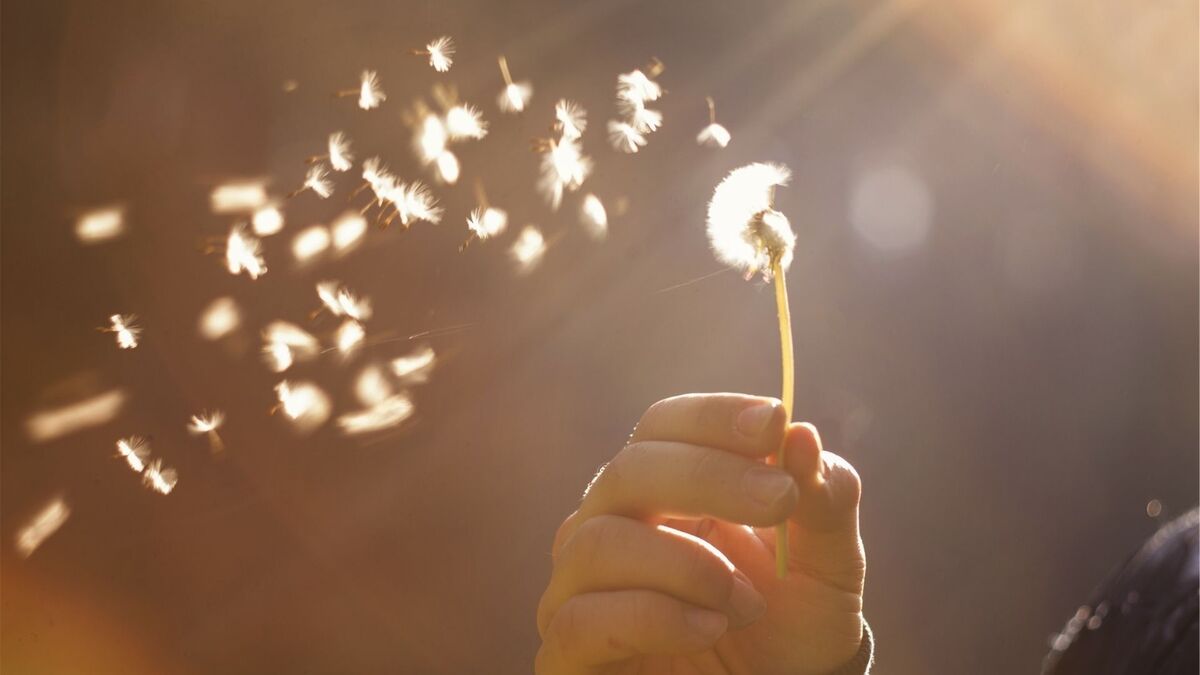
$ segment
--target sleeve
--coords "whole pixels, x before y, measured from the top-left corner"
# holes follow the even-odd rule
[[[827,675],[868,675],[871,667],[874,663],[874,643],[873,634],[869,626],[864,619],[863,628],[863,637],[858,651],[852,659],[837,669]]]

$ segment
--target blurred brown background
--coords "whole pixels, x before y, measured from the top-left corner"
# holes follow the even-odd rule
[[[2,657],[5,673],[529,673],[538,641],[533,619],[554,528],[650,402],[673,393],[722,390],[776,394],[778,357],[771,290],[728,273],[672,289],[718,269],[703,239],[703,206],[726,171],[753,160],[784,161],[796,175],[778,201],[797,227],[800,242],[790,280],[798,344],[798,415],[820,425],[828,447],[849,457],[864,477],[863,527],[868,549],[867,615],[879,637],[880,673],[1035,673],[1050,637],[1113,566],[1157,526],[1145,504],[1158,498],[1167,517],[1197,502],[1197,9],[1194,2],[807,0],[800,2],[4,2],[3,9]],[[233,222],[208,210],[210,188],[232,177],[271,176],[273,194],[291,191],[330,131],[346,130],[360,158],[381,153],[403,176],[418,177],[399,110],[437,81],[452,81],[492,124],[490,137],[460,150],[465,179],[438,192],[449,211],[442,225],[369,233],[366,245],[347,258],[298,269],[289,258],[290,236],[344,209],[345,184],[325,203],[306,195],[285,204],[287,229],[265,242],[269,274],[256,281],[231,276],[199,249]],[[332,424],[304,438],[270,414],[277,377],[260,364],[258,330],[273,318],[301,322],[315,306],[313,282],[339,278],[376,301],[368,331],[399,336],[468,323],[471,327],[430,339],[442,357],[431,383],[416,391],[417,417],[399,432],[348,440]],[[630,202],[601,243],[584,236],[570,209],[552,215],[533,192],[537,159],[526,150],[562,96],[580,100],[591,114],[584,145],[598,165],[584,189]],[[657,56],[665,62],[665,126],[639,155],[616,155],[602,140],[616,76]],[[555,243],[532,275],[514,275],[503,239],[458,252],[475,176],[518,225],[538,222]],[[120,386],[131,398],[117,421],[44,444],[31,443],[23,420],[68,393]],[[180,486],[168,497],[151,494],[112,452],[114,439],[134,433],[152,435],[155,451],[180,470]],[[17,557],[12,540],[23,521],[55,493],[71,503],[71,520],[28,559]],[[130,232],[118,241],[85,248],[72,235],[79,211],[116,201],[126,204]],[[406,351],[398,342],[370,348],[346,366],[329,359],[298,369],[344,402],[360,365]],[[199,311],[217,295],[234,295],[246,313],[240,333],[217,344],[199,338]],[[531,111],[518,118],[499,115],[497,54],[535,85]],[[228,411],[223,460],[183,430],[188,416],[207,406]],[[376,67],[389,100],[370,113],[328,96]],[[112,312],[136,312],[146,327],[142,347],[123,352],[96,330]],[[442,77],[405,52],[444,32],[460,43],[455,67]],[[709,93],[734,142],[721,152],[695,147]]]

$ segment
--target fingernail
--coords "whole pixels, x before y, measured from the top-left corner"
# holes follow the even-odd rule
[[[770,468],[764,467],[751,469],[745,473],[743,480],[744,489],[751,499],[763,506],[772,506],[787,495],[794,486],[794,481],[789,475],[780,470]]]
[[[739,627],[749,624],[761,617],[766,609],[765,599],[753,586],[751,582],[740,572],[734,572],[734,582],[729,601],[734,613],[741,619],[738,623]]]
[[[728,620],[726,616],[718,612],[695,608],[685,609],[685,619],[693,635],[705,642],[713,642],[724,633],[728,626]]]
[[[736,422],[736,427],[739,433],[748,436],[757,436],[763,432],[773,417],[778,406],[774,403],[759,403],[746,408],[739,413]]]

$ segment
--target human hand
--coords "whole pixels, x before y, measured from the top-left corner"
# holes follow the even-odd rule
[[[646,411],[626,446],[597,474],[578,509],[563,522],[554,538],[554,572],[538,607],[537,622],[543,642],[535,663],[538,675],[642,675],[703,673],[803,675],[829,673],[854,657],[863,637],[862,600],[865,560],[858,527],[859,477],[844,459],[823,450],[815,427],[788,423],[778,400],[735,394],[692,394],[661,400]],[[789,573],[784,580],[775,576],[773,525],[787,520],[790,532]],[[786,471],[762,463],[785,443]]]

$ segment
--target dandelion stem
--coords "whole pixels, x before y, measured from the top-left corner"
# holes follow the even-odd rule
[[[790,312],[784,271],[777,257],[772,264],[781,342],[782,368],[782,393],[781,398],[787,420],[791,422],[794,404],[794,359]],[[776,569],[778,578],[786,578],[788,567],[788,552],[789,548],[788,533],[789,522],[786,521],[776,526]],[[776,457],[776,465],[782,469],[785,463],[785,445],[781,444]]]

